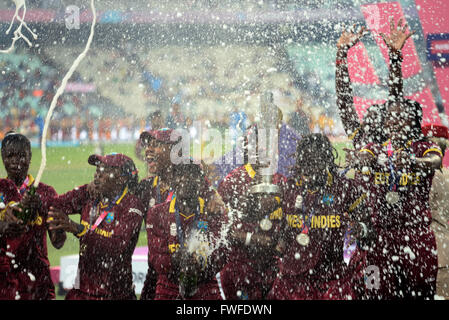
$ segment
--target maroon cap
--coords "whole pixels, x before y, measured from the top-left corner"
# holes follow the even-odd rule
[[[103,156],[95,154],[89,156],[88,161],[89,164],[97,166],[101,163],[105,164],[106,166],[113,167],[123,167],[128,163],[133,163],[133,160],[127,156],[123,154],[117,153],[114,153]]]
[[[171,140],[171,136],[174,130],[172,129],[166,128],[161,129],[141,132],[140,139],[142,143],[147,144],[150,140],[151,139],[155,139],[156,141],[168,144],[173,144],[177,143],[180,139],[181,138],[180,136],[174,141]]]

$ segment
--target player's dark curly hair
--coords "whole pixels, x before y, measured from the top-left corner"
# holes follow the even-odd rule
[[[385,134],[384,125],[388,109],[399,103],[404,112],[413,114],[414,118],[414,125],[411,129],[409,140],[426,140],[421,130],[422,114],[422,105],[414,100],[403,98],[399,99],[389,100],[382,104],[375,104],[369,107],[365,116],[363,119],[363,125],[365,132],[366,143],[372,142],[378,144],[384,143],[389,137]]]
[[[20,149],[27,150],[31,153],[31,144],[29,139],[25,136],[19,133],[17,133],[13,131],[8,131],[5,135],[4,139],[2,141],[1,146],[1,150],[2,156],[7,148],[13,146],[16,148]]]
[[[190,158],[189,163],[182,163],[175,165],[174,166],[173,171],[173,175],[176,176],[187,176],[191,177],[195,179],[199,179],[202,181],[206,179],[205,173],[201,165],[199,165],[195,163]]]
[[[299,168],[305,163],[318,161],[322,161],[326,163],[326,166],[331,174],[334,175],[338,174],[338,166],[336,163],[337,157],[338,159],[338,154],[336,150],[333,146],[328,137],[323,134],[319,133],[315,133],[303,137],[302,139],[298,141],[296,152],[295,154],[296,158],[296,164],[292,170],[292,176],[298,176],[299,172]]]

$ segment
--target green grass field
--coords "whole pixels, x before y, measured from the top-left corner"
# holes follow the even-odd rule
[[[41,181],[54,187],[59,194],[64,193],[76,187],[91,181],[95,172],[95,168],[87,163],[87,158],[94,153],[95,149],[94,145],[85,145],[74,147],[51,147],[47,148],[47,161],[46,168],[42,177]],[[66,242],[63,248],[57,250],[49,243],[48,249],[49,259],[52,266],[56,266],[60,264],[60,257],[66,255],[77,254],[79,249],[78,241],[73,235],[69,234]],[[136,158],[134,152],[134,144],[116,144],[114,145],[104,145],[104,153],[107,154],[113,152],[123,153],[133,158],[139,170],[139,177],[143,179],[146,169],[144,163]],[[41,162],[41,153],[39,148],[32,148],[33,155],[30,170],[31,175],[36,176]],[[344,142],[333,143],[338,152],[340,162],[343,163],[344,159],[344,153],[341,149],[348,144]],[[138,246],[145,246],[147,241],[145,232],[141,232],[139,239]],[[0,176],[5,177],[6,173],[2,165],[0,171]]]
[[[67,147],[51,147],[47,148],[47,161],[46,168],[42,177],[41,181],[54,187],[56,191],[60,194],[64,193],[78,186],[82,185],[91,181],[95,172],[95,168],[87,163],[88,156],[95,153],[95,146],[91,145],[83,145],[85,146]],[[53,247],[48,240],[48,255],[51,266],[56,266],[60,265],[60,257],[79,253],[79,242],[72,234],[68,234],[64,247],[58,250]],[[136,158],[134,151],[134,144],[126,144],[104,145],[104,154],[115,152],[126,154],[134,160],[139,171],[139,178],[145,177],[146,168],[144,163]],[[39,148],[32,148],[33,155],[30,169],[30,173],[35,177],[37,173],[41,162],[41,152]],[[339,163],[344,163],[344,153],[342,148],[349,146],[346,142],[336,142],[334,145],[339,155]],[[146,246],[147,242],[146,231],[141,231],[137,246]],[[2,165],[0,171],[0,176],[5,177],[6,173]],[[73,220],[79,222],[78,217],[74,216]],[[63,299],[63,296],[58,296],[57,299]]]

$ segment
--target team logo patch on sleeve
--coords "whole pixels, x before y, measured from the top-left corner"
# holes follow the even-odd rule
[[[113,222],[114,218],[114,212],[109,212],[106,217],[105,220],[106,222],[110,224],[111,223]]]
[[[130,208],[129,211],[130,212],[132,212],[138,214],[139,216],[143,216],[143,213],[138,209],[134,208]]]

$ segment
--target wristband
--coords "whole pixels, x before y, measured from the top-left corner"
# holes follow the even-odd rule
[[[253,234],[254,233],[248,232],[247,232],[245,241],[245,245],[248,246],[251,240],[251,238]]]
[[[6,207],[4,202],[1,202],[2,205],[0,209],[0,221],[4,221],[5,220],[6,212],[8,208],[9,207],[13,207],[19,204],[14,201],[11,201],[6,205]]]
[[[79,238],[84,235],[87,231],[88,230],[86,226],[81,224],[77,226],[77,232],[78,232],[75,236]]]

